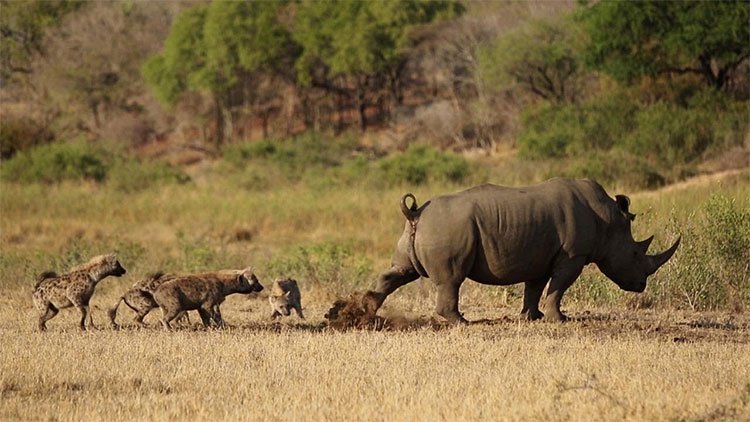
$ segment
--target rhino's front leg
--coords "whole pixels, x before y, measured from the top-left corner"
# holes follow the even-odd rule
[[[548,280],[548,277],[533,281],[525,282],[523,308],[521,312],[526,319],[530,321],[536,320],[544,317],[544,314],[540,311],[538,306],[545,286]]]
[[[399,267],[394,265],[388,270],[382,273],[379,277],[375,290],[371,290],[365,293],[363,300],[363,305],[368,312],[375,313],[380,308],[387,297],[400,287],[419,278],[419,274],[412,268]]]
[[[443,317],[451,323],[458,324],[467,323],[467,321],[459,311],[458,309],[459,291],[463,280],[458,281],[452,281],[441,283],[437,285],[437,296],[436,313]]]
[[[567,259],[563,262],[557,264],[553,270],[552,278],[550,282],[545,301],[546,319],[554,321],[564,321],[568,318],[561,312],[560,307],[562,297],[564,293],[572,284],[581,273],[585,264],[585,257],[577,257],[572,259]]]

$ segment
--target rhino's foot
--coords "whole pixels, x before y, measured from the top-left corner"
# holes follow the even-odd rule
[[[362,306],[368,314],[374,315],[382,305],[388,295],[374,291],[367,291],[362,298]]]
[[[533,309],[535,310],[526,310],[522,311],[522,318],[524,318],[529,321],[533,321],[538,320],[544,317],[546,315],[537,309]]]
[[[450,324],[457,325],[463,325],[468,324],[468,321],[464,318],[462,314],[456,311],[457,312],[439,312],[438,314],[447,320]]]
[[[548,311],[548,313],[544,316],[545,320],[552,322],[564,322],[568,320],[568,317],[558,310],[559,311]]]

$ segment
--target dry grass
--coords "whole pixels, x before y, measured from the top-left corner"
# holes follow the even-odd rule
[[[413,282],[391,296],[381,311],[380,331],[332,330],[323,317],[335,300],[363,287],[340,282],[325,284],[299,278],[307,320],[288,319],[273,324],[265,297],[231,296],[221,309],[229,330],[182,329],[168,334],[157,325],[158,310],[147,317],[148,329],[77,331],[75,310],[65,310],[48,323],[49,333],[34,333],[35,317],[30,298],[33,275],[47,268],[63,271],[81,254],[119,247],[128,276],[102,282],[92,300],[95,323],[106,328],[105,309],[139,277],[153,270],[184,271],[188,265],[202,270],[258,264],[261,281],[268,284],[274,275],[263,264],[286,253],[286,247],[322,242],[350,245],[353,255],[370,258],[374,272],[386,267],[403,222],[395,202],[406,188],[376,190],[345,188],[318,192],[291,186],[268,192],[240,191],[229,184],[213,183],[168,187],[126,196],[94,186],[1,186],[0,213],[0,420],[301,420],[750,420],[750,314],[729,312],[697,313],[666,308],[626,310],[631,297],[618,291],[613,306],[598,308],[587,301],[587,289],[598,286],[594,279],[581,279],[566,296],[563,310],[574,319],[566,324],[520,322],[520,287],[496,288],[466,282],[462,289],[461,310],[476,324],[455,328],[432,319],[436,291],[428,281]],[[719,190],[742,200],[748,197],[748,172],[744,171],[719,185],[713,183],[652,195],[632,195],[638,216],[636,239],[656,233],[656,247],[663,247],[692,219],[697,205]],[[657,273],[647,294],[661,284],[681,282],[672,269]],[[428,186],[415,191],[420,200],[457,188],[448,186]],[[127,326],[134,313],[121,306],[118,320]],[[611,282],[601,281],[608,291],[616,291]]]
[[[309,320],[301,323],[292,318],[278,325],[267,320],[269,310],[262,300],[233,297],[225,306],[225,316],[231,328],[224,330],[181,330],[167,334],[156,325],[156,314],[148,317],[154,328],[116,331],[105,329],[82,333],[74,328],[74,312],[65,313],[51,322],[49,333],[33,333],[33,312],[27,305],[18,315],[12,310],[18,303],[2,307],[0,374],[0,419],[23,420],[143,420],[302,420],[681,420],[750,419],[750,319],[742,315],[607,311],[571,313],[575,320],[565,324],[520,322],[513,309],[489,310],[467,307],[467,316],[481,322],[456,328],[425,320],[404,331],[331,331],[322,319],[327,304],[313,303],[306,305]],[[97,310],[95,322],[103,322],[103,310]]]

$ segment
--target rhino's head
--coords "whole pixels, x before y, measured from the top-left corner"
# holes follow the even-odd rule
[[[648,255],[648,249],[654,237],[652,236],[642,241],[635,241],[632,236],[631,222],[636,216],[628,211],[630,199],[623,195],[617,195],[616,200],[618,211],[614,214],[607,231],[602,258],[597,261],[597,265],[602,272],[622,289],[628,291],[641,292],[645,290],[647,277],[654,273],[672,257],[679,245],[680,238],[667,250],[655,255]]]

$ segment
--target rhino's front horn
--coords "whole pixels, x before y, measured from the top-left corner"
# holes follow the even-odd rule
[[[650,263],[649,275],[655,272],[671,258],[677,249],[681,240],[680,236],[675,243],[667,250],[657,255],[648,256]]]
[[[652,236],[642,241],[636,242],[640,250],[645,254],[647,253],[648,249],[654,238],[654,236]]]

